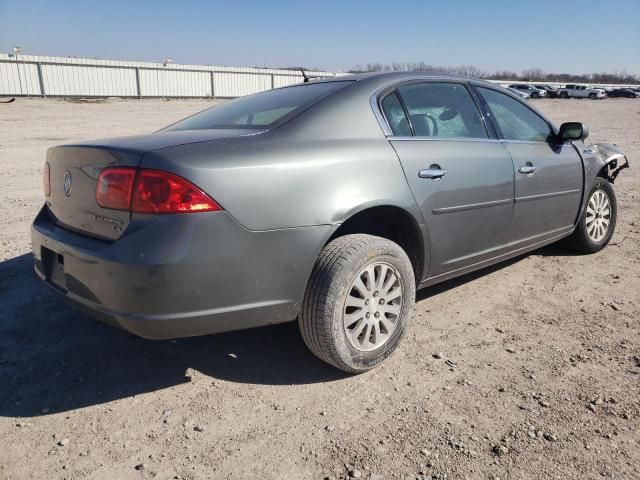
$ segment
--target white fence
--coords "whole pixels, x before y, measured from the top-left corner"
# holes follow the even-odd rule
[[[102,60],[40,56],[0,54],[0,95],[30,96],[95,97],[115,96],[122,97],[209,97],[232,98],[278,87],[303,82],[302,72],[291,70],[224,67]],[[309,76],[336,76],[334,72],[308,71]]]
[[[0,54],[0,95],[27,96],[98,97],[116,96],[121,97],[208,97],[231,98],[302,82],[303,77],[300,71],[278,69],[225,67],[103,60],[40,56]],[[561,86],[552,82],[491,81],[505,86],[515,83],[540,83]],[[329,77],[342,74],[319,71],[308,71],[307,75]],[[596,85],[600,87],[622,87],[622,85]]]

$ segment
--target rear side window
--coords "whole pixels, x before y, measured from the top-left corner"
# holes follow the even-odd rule
[[[262,92],[233,100],[203,111],[167,127],[165,131],[236,128],[268,128],[285,121],[300,111],[352,83],[351,81],[334,81],[336,82],[312,83]]]
[[[397,90],[407,108],[411,125],[416,136],[425,137],[456,137],[487,138],[488,136],[479,112],[470,94],[464,85],[455,83],[424,82],[401,85]]]
[[[381,103],[381,106],[386,119],[394,135],[399,136],[411,136],[411,130],[404,110],[396,93],[397,92],[393,92],[386,96],[385,96]]]
[[[478,89],[488,105],[493,117],[502,133],[503,137],[508,140],[537,141],[544,142],[548,141],[553,132],[547,122],[525,105],[510,96],[497,91],[496,90],[479,87]]]

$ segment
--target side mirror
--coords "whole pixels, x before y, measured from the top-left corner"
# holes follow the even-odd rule
[[[566,141],[583,140],[588,137],[589,133],[587,126],[580,122],[568,122],[562,124],[559,131],[558,136],[560,140],[564,142]]]

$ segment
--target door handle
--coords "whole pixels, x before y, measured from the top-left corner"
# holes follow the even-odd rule
[[[447,170],[443,169],[438,165],[432,165],[427,169],[419,170],[418,175],[420,178],[433,179],[439,180],[440,179],[447,174]]]
[[[519,173],[531,175],[535,173],[536,169],[536,167],[534,166],[529,162],[525,165],[518,168]]]

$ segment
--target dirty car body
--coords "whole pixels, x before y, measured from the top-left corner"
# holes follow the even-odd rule
[[[51,148],[47,155],[46,202],[32,225],[32,242],[36,273],[49,285],[93,316],[144,337],[157,339],[199,335],[290,321],[298,316],[314,265],[325,245],[343,235],[363,232],[389,238],[402,247],[412,263],[416,287],[424,287],[552,243],[572,234],[587,203],[590,190],[597,177],[613,180],[628,163],[620,149],[611,145],[584,145],[584,135],[567,142],[559,137],[561,130],[526,102],[490,83],[438,74],[396,73],[352,76],[282,88],[229,102],[146,136],[102,140]],[[136,210],[133,204],[154,194],[152,176],[147,190],[138,177],[142,171],[155,175],[171,174],[190,202],[193,194],[212,201],[200,210],[164,212],[154,205]],[[102,208],[95,197],[101,188],[117,202],[121,193],[103,182],[120,181],[130,172],[134,197],[124,208]],[[207,124],[207,118],[225,107],[230,124]],[[108,168],[121,177],[103,178]]]

